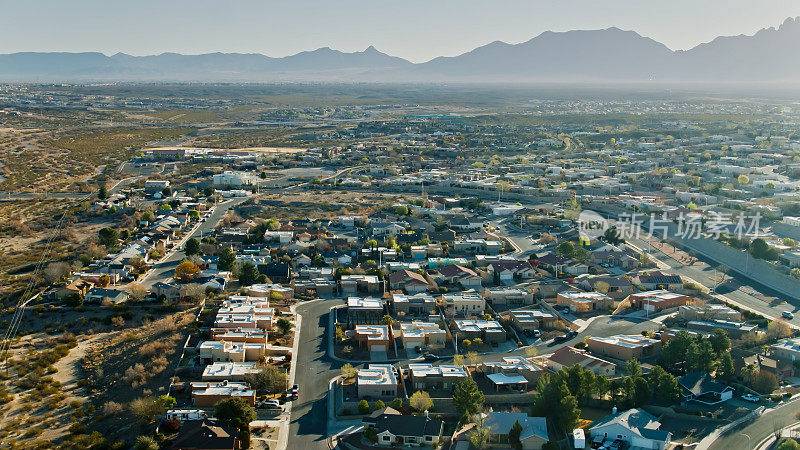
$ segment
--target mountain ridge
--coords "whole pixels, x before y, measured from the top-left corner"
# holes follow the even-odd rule
[[[737,82],[800,82],[800,17],[786,19],[780,26],[764,28],[751,35],[720,36],[687,50],[672,50],[662,43],[633,31],[612,27],[596,30],[545,31],[526,41],[515,44],[494,41],[455,56],[441,56],[422,63],[415,63],[380,51],[371,45],[362,51],[349,52],[323,47],[283,57],[272,57],[257,53],[215,52],[189,55],[172,52],[140,56],[119,52],[109,56],[99,52],[22,52],[0,55],[0,80],[36,82],[113,81],[182,81],[191,82],[236,81],[249,82],[294,81],[533,82],[635,82],[640,81]]]

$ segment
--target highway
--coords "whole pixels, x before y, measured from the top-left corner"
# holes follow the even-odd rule
[[[800,401],[795,399],[761,415],[757,420],[743,428],[729,432],[725,436],[721,436],[709,446],[709,450],[751,450],[762,440],[776,431],[797,421],[795,416],[800,406]]]

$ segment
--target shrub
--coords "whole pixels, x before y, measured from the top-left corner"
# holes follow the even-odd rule
[[[102,405],[102,413],[107,416],[115,416],[121,414],[123,411],[123,406],[117,402],[109,401]]]

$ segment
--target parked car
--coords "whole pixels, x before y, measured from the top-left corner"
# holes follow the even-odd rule
[[[554,342],[557,343],[559,343],[567,341],[569,338],[568,336],[564,335],[559,335],[554,338]]]
[[[435,355],[430,353],[427,353],[423,355],[424,360],[430,362],[436,361],[440,358],[439,357]]]
[[[794,314],[788,311],[783,311],[781,314],[783,318],[788,319],[790,320],[794,318]]]
[[[746,394],[741,396],[742,400],[743,400],[754,403],[758,403],[760,400],[761,399],[757,396],[750,394]]]
[[[568,332],[567,331],[566,335],[565,335],[567,339],[570,339],[578,335],[578,332],[573,330]]]

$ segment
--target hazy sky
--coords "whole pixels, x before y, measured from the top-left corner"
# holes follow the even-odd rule
[[[800,15],[800,0],[385,0],[92,0],[0,0],[0,53],[24,51],[98,51],[108,54],[123,52],[135,55],[155,54],[167,51],[196,54],[216,51],[254,53],[281,56],[326,46],[345,51],[359,51],[372,44],[382,51],[417,62],[443,55],[455,55],[496,40],[514,43],[525,41],[546,30],[596,29],[614,26],[635,31],[661,42],[673,49],[686,49],[720,35],[751,34],[764,27],[777,26],[787,17]]]

